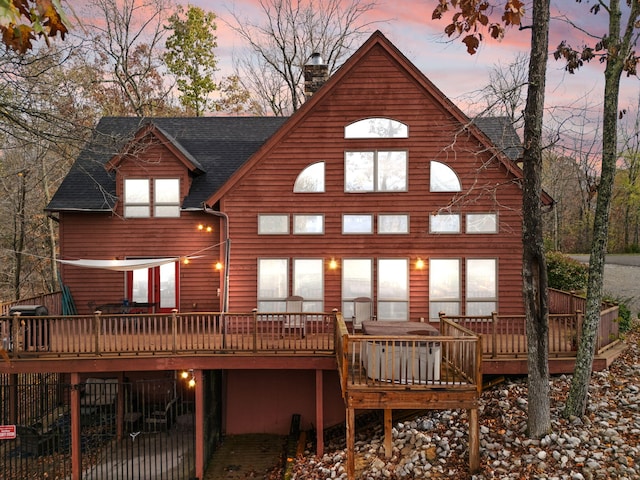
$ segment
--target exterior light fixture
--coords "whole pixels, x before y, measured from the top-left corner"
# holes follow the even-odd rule
[[[186,380],[187,382],[187,386],[190,388],[194,388],[196,384],[195,376],[194,376],[192,368],[187,371],[187,370],[181,372],[180,375],[181,379]]]
[[[329,268],[333,270],[337,269],[338,266],[337,261],[333,258],[332,258],[329,263]]]
[[[415,263],[416,268],[419,269],[423,269],[425,265],[424,261],[420,258],[418,258]]]
[[[215,265],[215,269],[219,271],[223,269],[223,265],[219,260]]]
[[[213,227],[210,225],[199,224],[197,227],[197,230],[203,232],[210,233],[213,231]]]

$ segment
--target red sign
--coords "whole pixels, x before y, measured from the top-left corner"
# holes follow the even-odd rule
[[[16,426],[14,425],[0,425],[0,440],[8,440],[15,439],[16,437]]]

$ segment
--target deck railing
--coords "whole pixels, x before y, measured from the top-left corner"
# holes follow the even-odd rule
[[[15,301],[0,303],[0,316],[9,316],[11,308],[17,305],[41,305],[46,307],[50,315],[61,315],[62,313],[61,307],[62,303],[62,294],[62,291],[53,292]]]
[[[336,338],[335,342],[343,393],[355,388],[414,389],[442,388],[455,389],[461,387],[467,389],[471,386],[480,392],[482,381],[481,371],[482,355],[481,338],[469,330],[446,319],[441,322],[439,335],[432,336],[414,335],[376,335],[350,334],[340,314],[337,319]]]
[[[184,354],[236,353],[240,352],[259,353],[300,352],[333,353],[333,332],[335,320],[335,314],[306,312],[302,313],[254,313],[195,313],[103,315],[98,312],[92,315],[58,316],[37,317],[16,315],[0,317],[0,339],[4,350],[8,352],[10,357],[29,356],[54,356],[61,357],[78,356]]]
[[[482,354],[489,358],[507,357],[526,357],[528,350],[527,345],[525,316],[509,316],[499,315],[495,312],[489,316],[453,316],[440,313],[440,320],[448,319],[484,337]],[[549,314],[549,357],[555,357],[576,356],[584,315],[579,311],[574,313],[554,314]],[[596,342],[596,352],[600,353],[616,344],[619,338],[618,329],[618,306],[613,306],[601,311],[601,315]]]

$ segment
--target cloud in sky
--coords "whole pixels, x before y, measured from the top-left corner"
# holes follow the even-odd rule
[[[505,39],[499,42],[490,39],[482,44],[477,54],[470,56],[459,40],[450,40],[442,33],[448,20],[432,20],[431,16],[436,0],[382,0],[374,10],[368,13],[367,20],[376,22],[373,27],[381,31],[444,93],[455,101],[487,85],[490,73],[498,64],[508,66],[519,53],[527,53],[529,49],[531,30],[508,29]],[[591,40],[585,32],[601,33],[607,30],[608,16],[603,13],[593,15],[589,13],[589,3],[563,0],[553,0],[551,33],[547,83],[547,103],[551,105],[584,107],[588,103],[596,113],[600,108],[604,86],[603,66],[597,61],[588,64],[575,74],[566,73],[563,62],[553,60],[552,52],[561,40],[567,40],[575,48]],[[214,11],[218,17],[218,53],[222,75],[231,70],[233,52],[243,49],[244,45],[225,22],[233,20],[228,10],[233,10],[249,17],[257,18],[261,10],[256,0],[232,0],[217,2],[205,0],[192,0],[192,4]],[[622,81],[621,108],[635,109],[640,85],[636,77]],[[567,18],[577,22],[580,29],[573,28],[562,18]]]

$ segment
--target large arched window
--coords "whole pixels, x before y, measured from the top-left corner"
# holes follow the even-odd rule
[[[430,192],[456,192],[461,190],[461,184],[457,174],[451,167],[443,163],[435,161],[430,161]]]
[[[345,139],[364,138],[408,138],[408,126],[398,121],[392,119],[379,117],[374,117],[357,121],[350,124],[345,127]]]
[[[325,191],[325,162],[317,162],[306,167],[298,176],[295,182],[293,191],[296,193],[321,193]]]

